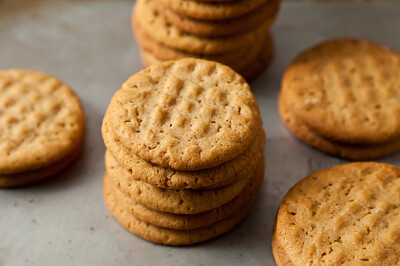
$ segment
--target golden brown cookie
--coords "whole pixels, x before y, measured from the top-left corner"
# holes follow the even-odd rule
[[[223,187],[212,189],[183,189],[179,190],[167,189],[163,189],[139,180],[132,179],[132,175],[115,160],[111,154],[107,151],[106,156],[106,170],[115,185],[119,189],[134,201],[143,205],[150,209],[158,211],[180,214],[195,214],[211,210],[226,204],[240,194],[255,174],[255,171],[249,173],[241,178],[239,182]]]
[[[215,167],[231,160],[244,153],[250,146],[254,139],[260,131],[261,121],[258,105],[248,85],[242,77],[228,67],[218,63],[199,59],[188,58],[175,61],[169,61],[158,65],[154,65],[137,73],[127,80],[119,91],[115,93],[109,105],[110,127],[124,146],[143,159],[162,166],[184,171],[188,170],[193,171]]]
[[[156,5],[157,12],[162,15],[167,22],[174,25],[184,31],[194,34],[204,36],[227,36],[250,31],[268,20],[270,27],[276,18],[280,4],[280,0],[270,0],[253,11],[242,16],[232,19],[215,21],[201,20],[191,18],[175,12],[161,4]]]
[[[298,119],[294,116],[288,104],[286,104],[284,97],[280,96],[279,99],[279,112],[283,121],[296,137],[315,148],[330,154],[352,160],[370,160],[386,156],[400,150],[400,139],[387,143],[375,145],[368,145],[362,144],[358,145],[352,144],[347,144],[327,139],[314,132]]]
[[[283,78],[281,95],[285,100],[293,115],[314,132],[324,138],[349,144],[381,144],[396,141],[400,138],[400,94],[396,92],[400,85],[400,55],[387,47],[364,40],[350,39],[336,39],[329,40],[310,49],[301,54],[291,65],[287,70]]]
[[[104,196],[107,207],[120,224],[133,233],[149,241],[166,245],[189,245],[206,241],[228,232],[245,219],[252,206],[248,205],[243,208],[238,212],[226,219],[220,221],[212,225],[192,230],[177,230],[160,227],[145,222],[137,218],[129,212],[129,210],[121,205],[118,201],[110,187],[104,186]]]
[[[178,171],[153,164],[133,154],[119,142],[115,135],[110,128],[108,121],[109,121],[108,112],[107,112],[103,121],[102,131],[103,139],[107,148],[118,162],[131,173],[130,179],[135,180],[141,180],[161,188],[178,189],[190,188],[195,189],[215,188],[232,184],[239,181],[255,169],[258,161],[262,158],[264,149],[265,135],[263,131],[259,132],[248,150],[236,158],[221,165],[215,168],[211,168],[197,171]]]
[[[128,197],[115,187],[109,175],[105,175],[104,184],[105,190],[112,190],[119,204],[126,207],[132,215],[145,222],[161,227],[180,230],[191,230],[212,225],[233,215],[253,202],[262,183],[264,174],[264,161],[258,167],[255,175],[253,179],[251,179],[244,189],[236,198],[224,205],[215,209],[205,212],[193,215],[179,215],[170,213],[155,211],[148,208],[141,204],[137,203]]]
[[[263,23],[252,31],[227,37],[213,38],[202,37],[197,35],[189,34],[181,30],[175,26],[166,22],[164,18],[156,11],[154,0],[137,0],[132,18],[135,31],[138,28],[142,29],[145,33],[156,41],[165,45],[176,49],[199,54],[218,54],[238,50],[243,47],[249,46],[254,43],[260,40],[261,37],[266,35],[270,24],[268,21]]]
[[[367,162],[340,165],[314,173],[296,184],[287,194],[282,201],[277,215],[276,226],[273,239],[274,255],[278,255],[281,265],[355,265],[367,264],[372,265],[397,265],[400,260],[400,195],[400,168],[383,163]]]
[[[157,0],[157,2],[161,3],[165,6],[178,13],[189,17],[206,20],[222,20],[229,19],[241,16],[254,10],[269,1],[267,0],[247,0],[235,1],[220,3],[211,3],[188,0]]]
[[[0,72],[0,169],[1,183],[5,186],[21,185],[42,179],[58,171],[75,158],[82,145],[84,136],[84,115],[78,98],[70,88],[59,80],[53,77],[43,73],[25,70],[7,70]]]

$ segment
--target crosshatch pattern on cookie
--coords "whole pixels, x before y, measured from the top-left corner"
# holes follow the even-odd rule
[[[376,163],[353,163],[338,166],[316,172],[298,183],[290,190],[283,200],[278,213],[275,235],[287,255],[294,265],[313,265],[330,264],[334,265],[366,263],[373,265],[398,265],[400,258],[399,252],[400,246],[400,168],[386,164]]]
[[[152,66],[132,76],[114,96],[110,104],[110,124],[120,141],[134,153],[143,159],[150,161],[156,164],[180,170],[198,170],[214,167],[235,158],[247,150],[257,134],[261,126],[261,120],[257,103],[248,85],[242,77],[229,68],[218,63],[197,59],[183,59]]]
[[[400,94],[398,90],[400,86],[400,55],[386,47],[367,41],[351,39],[339,39],[325,42],[305,52],[296,59],[285,73],[282,84],[282,95],[288,103],[294,115],[311,129],[320,135],[326,138],[347,143],[370,144],[389,142],[400,137]]]
[[[0,158],[0,174],[12,174],[42,168],[60,160],[70,154],[81,143],[84,127],[83,115],[79,100],[76,96],[67,86],[57,79],[46,74],[23,70],[10,70],[0,72]]]

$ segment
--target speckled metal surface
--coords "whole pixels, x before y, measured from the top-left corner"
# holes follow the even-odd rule
[[[102,191],[102,180],[104,169],[104,146],[101,138],[100,127],[103,115],[111,96],[131,74],[141,69],[138,48],[133,39],[130,24],[130,14],[133,1],[82,1],[73,0],[47,1],[43,0],[29,1],[0,0],[0,69],[15,68],[25,68],[45,71],[60,78],[74,88],[81,98],[85,109],[87,121],[87,135],[84,153],[74,165],[59,176],[29,187],[14,189],[0,189],[0,265],[14,266],[19,265],[274,265],[270,241],[276,211],[283,196],[292,185],[313,171],[343,162],[338,159],[323,154],[296,140],[280,121],[277,111],[277,98],[282,74],[285,68],[300,51],[329,37],[351,36],[368,38],[383,43],[400,51],[400,2],[359,3],[339,2],[320,3],[314,2],[285,2],[273,31],[276,39],[276,54],[270,67],[258,78],[250,83],[260,105],[267,135],[265,181],[257,201],[248,219],[235,230],[224,236],[203,244],[181,248],[156,245],[143,240],[129,233],[110,216],[103,202]],[[400,165],[400,153],[382,161]]]

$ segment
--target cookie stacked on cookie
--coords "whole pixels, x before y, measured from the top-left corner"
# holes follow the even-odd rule
[[[400,55],[396,52],[384,46],[363,40],[351,39],[338,39],[325,42],[303,53],[293,62],[284,75],[279,100],[279,109],[282,119],[296,136],[307,143],[325,152],[345,158],[355,160],[366,160],[388,155],[400,149]]]
[[[84,137],[84,116],[79,99],[70,88],[59,80],[46,74],[27,70],[7,70],[0,72],[0,187],[12,187],[26,185],[54,175],[69,165],[75,160],[82,150]]]
[[[186,245],[204,241],[225,233],[240,223],[248,214],[263,180],[264,172],[264,163],[263,154],[265,138],[257,102],[244,79],[228,67],[218,63],[199,59],[188,58],[154,65],[132,76],[112,98],[103,121],[102,132],[106,148],[106,172],[104,180],[104,193],[106,204],[110,211],[121,224],[132,232],[148,240],[158,243],[172,245]]]
[[[132,22],[135,37],[141,48],[141,55],[146,66],[164,61],[190,57],[201,58],[218,62],[228,65],[247,79],[255,77],[268,63],[273,53],[273,42],[269,29],[277,15],[281,0],[239,0],[229,1],[221,0],[217,1],[191,0],[138,0],[133,11]]]

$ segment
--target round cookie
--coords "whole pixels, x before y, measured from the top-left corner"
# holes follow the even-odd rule
[[[262,158],[264,149],[265,139],[265,132],[261,130],[247,151],[236,158],[217,167],[198,171],[178,171],[153,164],[131,153],[129,149],[125,148],[116,137],[110,128],[109,123],[109,116],[107,111],[103,121],[102,131],[103,139],[108,150],[121,165],[128,170],[131,174],[130,178],[136,180],[141,180],[161,188],[176,189],[200,189],[221,187],[232,184],[241,180],[242,178],[255,170],[257,162]]]
[[[81,147],[84,135],[84,116],[79,99],[69,87],[56,78],[43,73],[25,70],[7,70],[0,73],[0,175],[11,179],[13,175],[28,172],[50,167],[68,157]]]
[[[257,8],[256,10],[237,18],[227,20],[217,21],[198,20],[179,14],[160,4],[156,6],[158,13],[162,15],[167,22],[174,25],[183,31],[202,36],[227,36],[241,33],[253,30],[256,27],[265,22],[269,22],[269,27],[272,25],[276,18],[280,4],[280,0],[271,0]]]
[[[168,8],[180,14],[190,17],[198,19],[209,20],[222,20],[235,18],[250,12],[254,10],[262,5],[269,0],[245,0],[237,1],[226,3],[213,3],[201,2],[189,0],[154,0],[157,2],[161,3]]]
[[[283,77],[281,97],[285,99],[294,116],[314,132],[323,137],[339,142],[358,144],[380,144],[389,142],[400,138],[400,95],[396,90],[400,85],[400,55],[387,47],[363,40],[351,39],[333,39],[320,44],[301,54],[290,66]]]
[[[150,209],[165,212],[180,214],[195,214],[207,211],[222,206],[230,201],[240,194],[249,181],[253,176],[255,172],[249,173],[238,182],[227,186],[213,189],[199,189],[195,190],[191,189],[174,190],[170,189],[163,189],[139,180],[132,179],[131,173],[120,165],[112,156],[108,151],[106,154],[106,170],[115,185],[119,189],[134,201],[143,205]]]
[[[294,135],[306,143],[316,148],[329,154],[352,160],[369,160],[387,156],[399,150],[400,150],[400,139],[387,143],[375,145],[355,145],[336,142],[325,138],[317,134],[311,130],[303,123],[296,118],[291,111],[290,107],[286,103],[284,97],[280,96],[279,99],[279,112],[282,119]]]
[[[196,229],[214,224],[233,215],[243,208],[253,203],[263,180],[264,172],[264,161],[258,165],[256,174],[249,182],[240,194],[230,202],[215,209],[205,212],[193,215],[179,215],[170,213],[155,211],[147,208],[143,205],[135,202],[124,194],[113,185],[111,178],[107,175],[105,175],[104,184],[104,190],[112,190],[119,204],[125,206],[132,215],[145,222],[161,227],[179,230],[191,230]]]
[[[319,171],[309,176],[298,183],[287,193],[280,206],[277,216],[273,242],[274,254],[282,265],[356,265],[364,263],[371,265],[397,265],[400,260],[400,239],[400,168],[382,163],[367,162],[339,165],[332,168]]]
[[[133,233],[149,241],[166,245],[189,245],[206,241],[228,232],[245,219],[251,209],[252,205],[247,205],[238,212],[226,219],[220,221],[212,225],[192,230],[177,230],[160,227],[142,221],[130,213],[129,210],[120,204],[112,191],[104,187],[104,197],[107,208],[120,224]]]
[[[154,65],[133,75],[123,85],[121,89],[115,93],[108,108],[110,127],[124,146],[143,159],[162,166],[184,171],[193,171],[215,167],[236,158],[248,149],[256,136],[260,132],[261,120],[257,102],[248,85],[242,77],[228,67],[215,62],[191,58],[174,61],[169,61],[158,65]]]
[[[208,38],[190,34],[181,30],[172,24],[167,23],[163,17],[156,11],[154,0],[138,0],[134,9],[132,18],[135,31],[138,28],[142,29],[145,33],[156,41],[165,45],[176,49],[199,54],[213,54],[226,53],[230,51],[234,51],[246,46],[248,47],[252,44],[258,41],[261,37],[265,35],[268,30],[270,22],[265,22],[253,30],[248,32],[227,37],[213,38]]]

